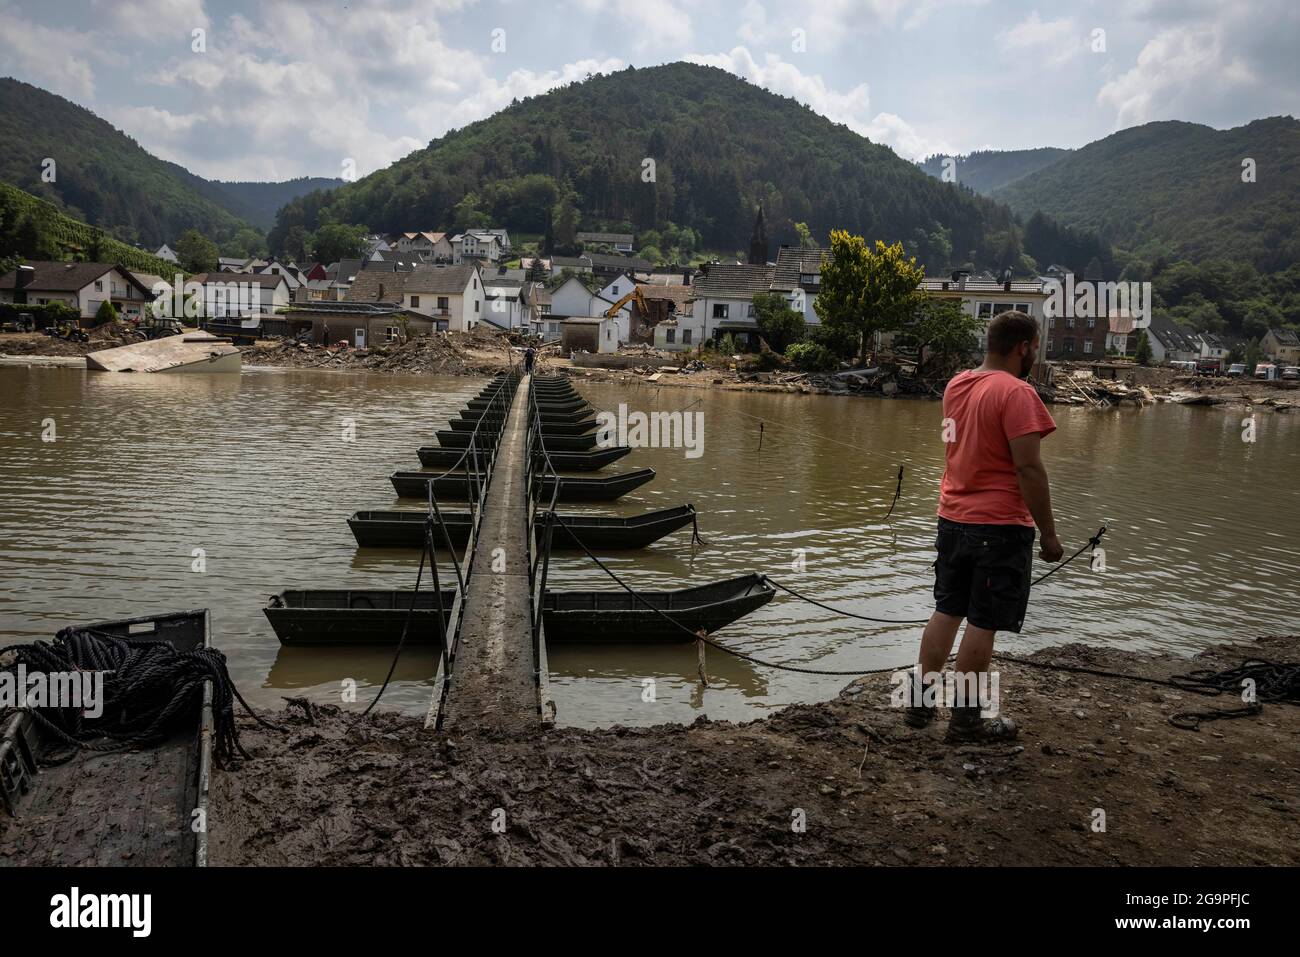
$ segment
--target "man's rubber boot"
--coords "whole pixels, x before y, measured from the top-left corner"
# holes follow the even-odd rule
[[[1014,739],[1018,733],[1018,729],[1014,722],[1005,717],[981,718],[981,709],[978,705],[967,707],[954,707],[945,740],[952,743],[992,743]]]
[[[904,721],[907,726],[916,729],[923,729],[929,726],[937,715],[938,707],[913,704],[908,704],[904,710]],[[914,702],[921,698],[917,693],[917,684],[921,681],[914,668],[909,674],[908,702]]]

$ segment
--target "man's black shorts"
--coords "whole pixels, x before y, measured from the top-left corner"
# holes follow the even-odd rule
[[[1032,527],[1012,525],[963,524],[939,518],[937,533],[934,594],[937,612],[965,618],[974,626],[991,630],[1020,632],[1027,608],[1035,531]]]

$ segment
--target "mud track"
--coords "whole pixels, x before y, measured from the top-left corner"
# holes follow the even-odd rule
[[[789,707],[768,719],[739,725],[701,720],[688,727],[541,730],[522,737],[473,731],[452,738],[424,731],[418,721],[379,713],[360,726],[338,708],[293,707],[270,717],[290,729],[281,735],[240,719],[253,759],[215,777],[211,829],[213,863],[239,865],[682,865],[927,865],[1231,865],[1300,864],[1300,708],[1269,704],[1258,717],[1208,723],[1196,732],[1177,729],[1166,720],[1175,711],[1239,705],[1163,688],[1004,664],[1001,668],[1002,709],[1021,723],[1021,738],[1008,746],[945,745],[942,720],[921,733],[905,727],[889,701],[886,675],[855,681],[830,703]],[[1298,662],[1300,638],[1275,638],[1225,647],[1189,660],[1067,646],[1040,652],[1035,658],[1163,677],[1197,668],[1232,668],[1248,656]],[[1098,808],[1105,813],[1105,831],[1093,830]],[[802,813],[807,829],[792,827]]]

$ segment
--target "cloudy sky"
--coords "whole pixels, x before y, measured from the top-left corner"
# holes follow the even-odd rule
[[[66,96],[122,128],[150,151],[212,179],[282,179],[303,175],[341,175],[350,158],[360,176],[389,163],[445,132],[489,115],[512,101],[592,73],[685,59],[715,65],[801,102],[909,158],[987,148],[1081,145],[1121,128],[1158,119],[1184,119],[1226,128],[1274,114],[1300,115],[1300,5],[1294,0],[1039,0],[478,0],[0,0],[0,75],[10,75]]]

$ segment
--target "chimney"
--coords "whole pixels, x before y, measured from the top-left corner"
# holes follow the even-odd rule
[[[951,281],[955,284],[957,289],[964,290],[966,281],[970,274],[969,270],[962,269],[952,270],[951,277]]]

